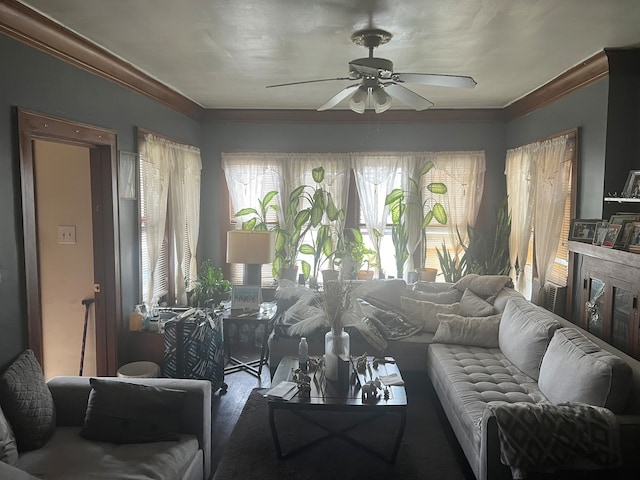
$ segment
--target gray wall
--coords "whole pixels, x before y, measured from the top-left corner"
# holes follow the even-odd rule
[[[85,72],[4,36],[0,35],[0,125],[0,214],[4,226],[0,230],[0,347],[0,368],[22,351],[27,345],[22,236],[21,194],[17,134],[16,106],[68,119],[111,129],[118,133],[118,150],[136,151],[135,127],[142,127],[196,146],[200,145],[200,125],[195,121],[173,111],[146,97]],[[122,309],[127,313],[138,298],[137,202],[124,200],[120,204],[120,221],[122,276]]]
[[[578,127],[578,191],[577,218],[602,218],[603,188],[603,179],[605,167],[605,155],[607,124],[607,111],[609,79],[605,78],[592,85],[581,89],[547,106],[507,124],[506,133],[507,148],[512,148],[530,143],[560,132]]]
[[[220,152],[247,151],[318,152],[448,150],[485,150],[487,161],[485,196],[481,210],[481,222],[488,224],[493,220],[493,211],[505,195],[504,168],[505,150],[571,128],[579,127],[580,183],[579,216],[600,217],[605,136],[607,119],[607,79],[589,86],[527,116],[504,124],[458,123],[384,124],[384,114],[374,123],[345,124],[267,123],[198,123],[143,96],[91,75],[45,54],[0,35],[0,64],[4,67],[0,79],[0,168],[4,174],[0,176],[0,217],[5,223],[0,233],[0,368],[27,346],[25,307],[19,168],[15,106],[21,107],[56,116],[112,129],[117,132],[120,151],[136,151],[135,127],[142,127],[201,148],[203,161],[201,234],[198,255],[200,259],[211,258],[217,265],[224,261],[219,241],[226,225],[221,215],[220,194],[223,176],[220,166]],[[137,221],[137,206],[135,201],[121,200],[120,211],[123,313],[127,313],[139,297]]]
[[[203,123],[203,134],[202,153],[206,161],[203,171],[201,238],[198,255],[200,259],[211,258],[215,264],[222,265],[224,258],[220,251],[220,225],[225,226],[227,220],[220,217],[220,209],[215,207],[219,202],[219,191],[224,175],[220,166],[221,152],[255,151],[260,152],[325,152],[482,150],[486,151],[487,173],[485,184],[485,204],[494,209],[506,192],[504,177],[504,161],[505,141],[503,124],[459,123],[437,124],[433,123],[411,124],[384,123],[384,115],[374,124],[337,124],[333,125],[304,123]]]

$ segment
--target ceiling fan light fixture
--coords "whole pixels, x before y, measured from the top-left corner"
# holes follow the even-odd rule
[[[360,114],[364,113],[366,107],[366,103],[368,96],[368,88],[361,85],[358,88],[351,98],[349,102],[349,108],[353,111]]]
[[[391,96],[381,87],[377,86],[372,89],[372,94],[375,112],[379,114],[384,112],[390,108],[392,100]]]

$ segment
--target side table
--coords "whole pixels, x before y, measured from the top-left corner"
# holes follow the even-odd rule
[[[225,366],[224,373],[229,374],[241,371],[245,371],[259,378],[261,377],[262,369],[263,365],[267,363],[267,348],[269,332],[269,323],[276,316],[277,309],[274,304],[273,308],[265,310],[261,309],[258,311],[245,312],[228,309],[224,311],[223,318],[223,331],[225,331],[230,323],[243,324],[253,324],[256,328],[262,324],[263,330],[260,355],[259,359],[253,360],[246,362],[232,355],[231,346],[231,342],[225,340],[225,351],[227,359],[227,366]]]

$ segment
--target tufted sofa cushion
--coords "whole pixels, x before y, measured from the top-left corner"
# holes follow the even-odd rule
[[[578,402],[607,408],[616,413],[622,413],[629,393],[632,372],[630,367],[619,358],[601,348],[589,340],[574,328],[563,328],[556,331],[545,354],[541,365],[539,382],[540,388],[553,403]]]
[[[499,346],[501,351],[515,366],[534,379],[538,379],[543,356],[554,333],[560,326],[558,322],[552,318],[550,313],[545,310],[534,305],[522,297],[513,297],[507,303],[500,322],[499,337]]]
[[[462,425],[460,430],[473,450],[480,452],[481,439],[480,424],[484,410],[489,402],[496,401],[511,403],[519,402],[534,403],[550,403],[538,387],[537,382],[514,366],[497,348],[488,348],[448,344],[430,344],[428,352],[428,361],[438,387],[439,393],[446,395],[449,407],[455,411],[455,415]]]

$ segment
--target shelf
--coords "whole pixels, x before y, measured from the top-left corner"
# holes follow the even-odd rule
[[[640,203],[640,198],[634,198],[614,197],[605,197],[604,200],[606,202],[628,203]]]
[[[640,255],[632,252],[593,245],[593,244],[574,241],[568,241],[568,251],[575,253],[585,255],[625,265],[635,268],[640,268]]]

